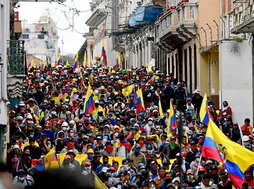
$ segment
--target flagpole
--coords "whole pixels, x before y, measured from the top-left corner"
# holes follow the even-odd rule
[[[182,130],[183,124],[182,120],[183,112],[180,112],[180,117],[178,127],[178,138],[179,146],[183,145],[182,144],[182,137],[183,139],[182,134],[183,133]],[[184,172],[182,168],[183,159],[182,152],[182,148],[180,148],[180,163],[179,161],[180,169],[180,182],[182,185],[183,181],[183,172]]]

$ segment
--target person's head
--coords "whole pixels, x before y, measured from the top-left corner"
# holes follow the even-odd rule
[[[175,144],[176,142],[176,138],[175,137],[171,137],[170,140],[170,141],[171,144]]]
[[[202,182],[205,187],[209,187],[210,185],[210,179],[211,179],[209,174],[205,174],[202,179]]]
[[[139,144],[136,144],[135,148],[134,149],[135,154],[139,154],[141,149]]]
[[[223,101],[223,106],[226,107],[228,106],[228,102],[227,101]]]
[[[197,146],[196,142],[192,141],[190,147],[191,150],[193,151],[197,151]]]
[[[172,182],[174,183],[172,184],[176,187],[178,187],[180,184],[180,178],[179,177],[175,177]]]
[[[91,170],[91,164],[92,166],[91,162],[87,162],[87,160],[84,164],[84,170],[88,172],[92,171]]]
[[[24,181],[24,180],[26,176],[26,174],[24,170],[23,169],[19,169],[21,170],[18,170],[18,180],[23,181]]]
[[[238,124],[236,123],[233,124],[233,129],[235,130],[239,128]]]
[[[192,169],[188,169],[186,173],[186,179],[190,182],[192,182],[194,178],[194,171]]]
[[[247,117],[244,121],[245,125],[249,125],[250,123],[250,119],[248,118]]]
[[[35,101],[33,99],[29,99],[28,103],[30,107],[33,107],[35,105]]]
[[[70,156],[70,160],[75,160],[73,159],[77,156],[76,155],[73,150],[69,150],[66,155],[69,155]]]
[[[218,170],[217,166],[213,165],[211,166],[210,167],[210,171],[209,171],[211,175],[217,175],[218,174]]]
[[[107,155],[103,155],[102,160],[103,160],[103,164],[106,165],[108,164],[109,158]]]
[[[35,141],[32,137],[31,139],[30,137],[29,142],[30,147],[34,147],[35,145]]]
[[[170,172],[165,172],[164,179],[166,184],[167,183],[171,183],[172,181],[172,173]]]
[[[69,129],[68,131],[68,135],[70,138],[74,138],[75,136],[74,130],[73,129]]]
[[[160,167],[158,171],[158,175],[161,176],[159,177],[163,179],[165,175],[165,173],[166,171],[164,167]]]
[[[87,152],[87,158],[91,160],[93,159],[94,155],[94,151],[92,149],[88,149]]]
[[[253,179],[253,175],[251,171],[252,170],[246,170],[244,173],[245,180],[248,182],[252,180]]]
[[[105,145],[105,150],[109,152],[111,152],[113,149],[113,143],[112,145],[111,141],[107,141]]]
[[[27,148],[23,153],[25,156],[29,156],[30,154],[30,149]]]
[[[119,163],[117,161],[113,161],[112,166],[113,168],[114,166],[115,170],[118,170],[119,166]]]
[[[222,174],[221,172],[219,176],[221,181],[223,184],[224,184],[228,183],[229,179],[228,178],[228,173],[226,172],[222,172]]]

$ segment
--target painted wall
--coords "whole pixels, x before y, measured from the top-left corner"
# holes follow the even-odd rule
[[[220,46],[220,66],[221,102],[227,100],[232,109],[233,113],[233,121],[242,124],[245,118],[250,118],[253,125],[253,118],[252,120],[253,112],[253,104],[252,95],[253,97],[252,88],[252,58],[251,45],[248,40],[245,40],[241,42],[231,41],[224,41]]]
[[[1,120],[0,124],[3,125],[7,125],[7,133],[5,133],[5,139],[7,140],[4,140],[4,136],[0,138],[1,142],[0,143],[1,144],[0,148],[0,161],[5,160],[6,154],[6,144],[9,140],[9,128],[7,124],[8,124],[8,109],[7,104],[8,100],[7,93],[7,65],[8,61],[7,54],[7,41],[10,39],[9,26],[10,4],[9,0],[0,0],[0,50],[0,54],[2,59],[1,63],[4,65],[0,68],[1,69],[0,76],[0,105],[0,120]],[[4,149],[3,151],[1,150]]]
[[[220,29],[216,26],[215,21],[218,25],[220,22],[220,8],[219,10],[220,4],[220,0],[199,0],[198,3],[198,31],[200,35],[201,41],[201,45],[204,47],[212,45],[211,40],[218,40],[218,29]],[[210,30],[208,26],[208,24],[211,28]],[[204,29],[203,31],[201,28],[202,26]],[[204,30],[206,31],[206,36],[204,31]],[[207,40],[207,44],[206,42]]]

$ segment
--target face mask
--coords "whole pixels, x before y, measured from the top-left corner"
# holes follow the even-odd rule
[[[85,146],[88,142],[89,141],[83,141],[83,143]]]
[[[151,126],[153,125],[153,122],[152,121],[148,121],[148,125]]]
[[[135,153],[138,153],[136,154],[140,153],[140,149],[135,149]]]
[[[187,180],[192,180],[194,176],[192,175],[187,175]]]
[[[93,156],[88,156],[87,158],[90,160],[94,159],[93,158]]]
[[[87,172],[90,172],[91,171],[91,167],[86,167],[83,169]]]
[[[172,181],[172,179],[168,178],[166,180],[165,178],[165,183],[171,183]]]
[[[156,154],[156,158],[160,158],[160,154]]]
[[[225,104],[222,106],[227,107],[227,105]]]
[[[148,154],[152,154],[153,151],[152,150],[148,150],[147,152]]]
[[[154,114],[154,117],[157,118],[158,116],[158,114]]]
[[[106,165],[108,164],[108,161],[103,161],[103,164]]]
[[[31,121],[27,121],[28,124],[33,124],[35,122]]]
[[[74,137],[74,133],[70,133],[70,137]]]
[[[67,130],[67,127],[63,127],[62,130],[65,131]]]
[[[72,144],[68,144],[67,147],[68,151],[70,149],[74,149],[74,145]]]
[[[21,181],[24,181],[25,177],[19,177],[17,178]]]
[[[251,144],[248,142],[244,142],[244,146],[247,146]]]

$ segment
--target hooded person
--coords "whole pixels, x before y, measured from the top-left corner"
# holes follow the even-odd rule
[[[133,165],[136,169],[137,168],[139,163],[144,163],[145,165],[146,161],[146,157],[145,154],[141,152],[141,149],[139,144],[137,144],[133,147],[133,151],[129,153],[128,158],[132,160],[133,160]]]

